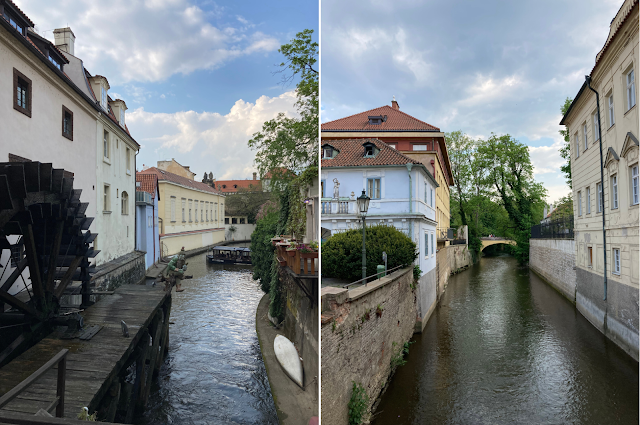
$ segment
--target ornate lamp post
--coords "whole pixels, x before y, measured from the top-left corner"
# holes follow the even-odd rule
[[[361,195],[357,199],[358,213],[362,219],[363,229],[362,259],[362,278],[365,279],[366,277],[366,258],[365,235],[365,220],[369,205],[370,199],[365,193],[365,190],[363,190]]]

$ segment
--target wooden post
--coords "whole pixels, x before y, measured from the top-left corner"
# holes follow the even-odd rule
[[[58,364],[57,385],[57,389],[56,394],[58,399],[58,403],[56,409],[56,417],[64,418],[65,400],[65,396],[66,370],[66,356],[63,356]]]
[[[114,422],[121,391],[121,383],[118,381],[112,384],[110,391],[110,396],[112,397],[110,403],[107,408],[105,414],[105,418],[104,418],[106,422]]]
[[[160,307],[156,313],[151,330],[153,333],[152,347],[150,353],[149,369],[145,377],[145,383],[140,401],[143,408],[146,408],[147,403],[154,374],[156,362],[158,358],[159,345],[163,328],[164,313]]]

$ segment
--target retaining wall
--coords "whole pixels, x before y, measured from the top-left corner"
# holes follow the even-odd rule
[[[575,241],[571,239],[530,239],[529,268],[545,280],[574,304],[576,303],[576,279],[575,258],[576,253],[575,246]]]
[[[359,288],[350,290],[333,287],[322,288],[322,306],[321,331],[322,351],[321,355],[322,371],[322,397],[321,410],[323,423],[335,425],[348,425],[348,406],[354,381],[364,387],[369,397],[369,403],[367,408],[369,412],[384,388],[392,371],[391,366],[392,355],[402,349],[404,343],[410,339],[414,331],[417,314],[415,291],[411,287],[413,279],[413,268],[405,268]],[[378,306],[381,306],[380,317],[376,312]]]

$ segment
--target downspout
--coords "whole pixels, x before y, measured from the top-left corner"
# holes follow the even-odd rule
[[[412,163],[407,163],[406,166],[408,171],[409,177],[409,211],[410,215],[413,211],[412,204],[413,203],[412,196],[412,179],[411,172],[413,165]],[[411,217],[410,222],[410,237],[412,241],[413,239],[413,220]]]
[[[155,245],[156,237],[156,232],[157,230],[155,214],[155,206],[158,201],[155,196],[158,195],[157,178],[156,180],[156,192],[154,195],[153,203],[152,208],[153,213],[152,214],[153,219],[152,228],[153,245],[154,249],[153,254],[153,263],[155,266],[156,258],[156,243]]]
[[[137,205],[134,209],[135,212],[134,217],[134,251],[138,248],[137,242],[137,231],[138,229],[136,227],[138,224],[137,216]],[[137,156],[139,152],[137,150],[134,156],[134,169],[137,173]],[[134,206],[135,204],[136,182],[135,173],[134,175],[134,186],[133,190],[134,198]]]
[[[603,300],[607,301],[607,255],[606,240],[605,217],[604,188],[604,181],[602,144],[601,127],[601,122],[599,102],[599,93],[591,87],[591,78],[588,74],[585,78],[589,88],[592,91],[596,94],[598,126],[598,130],[600,153],[600,157],[601,191],[602,217],[603,246],[604,248],[604,295]]]

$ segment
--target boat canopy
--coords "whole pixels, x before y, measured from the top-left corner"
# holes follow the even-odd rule
[[[220,246],[216,246],[211,249],[215,250],[231,252],[250,252],[250,249],[245,247],[236,247]]]

